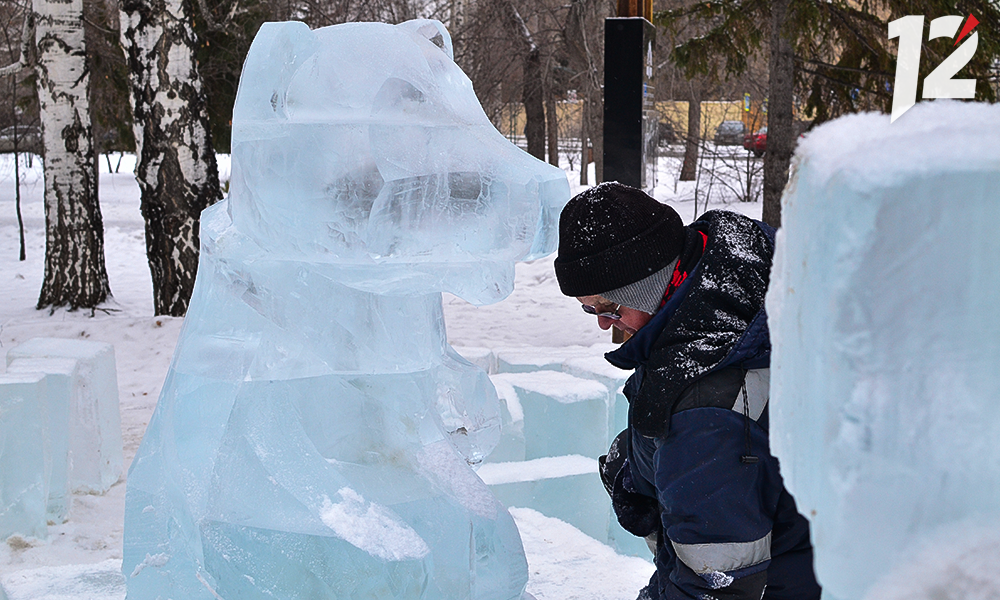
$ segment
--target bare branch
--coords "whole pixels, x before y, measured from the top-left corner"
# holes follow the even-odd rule
[[[873,75],[887,77],[893,77],[892,73],[848,67],[839,66],[816,60],[795,57],[795,60],[805,63],[816,65],[828,69],[833,70],[855,72],[868,75]]]
[[[207,6],[205,0],[197,0],[199,10],[205,20],[209,31],[222,31],[229,26],[237,11],[239,6],[239,0],[234,1],[230,10],[224,20],[220,23],[216,22],[211,11]]]
[[[838,79],[816,70],[809,69],[802,67],[802,71],[822,78],[833,83],[852,88],[856,88],[866,93],[884,97],[891,98],[892,94],[883,92],[876,89],[867,89],[851,82]]]
[[[30,10],[25,14],[22,31],[20,50],[20,55],[17,61],[0,69],[0,76],[12,75],[28,65],[28,58],[30,55],[31,44],[33,43],[35,32],[35,14]]]

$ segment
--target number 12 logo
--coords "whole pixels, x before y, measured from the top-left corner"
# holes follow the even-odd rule
[[[891,118],[892,123],[915,104],[924,20],[924,15],[910,15],[888,23],[888,39],[899,38]],[[954,75],[971,60],[978,45],[978,32],[973,32],[970,38],[924,78],[923,99],[942,98],[973,98],[975,94],[976,79],[953,79]],[[951,15],[937,18],[930,22],[929,40],[943,37],[954,38],[963,20],[961,16]],[[979,23],[971,13],[955,44],[956,46]]]

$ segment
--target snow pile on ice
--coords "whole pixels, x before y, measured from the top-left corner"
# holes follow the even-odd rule
[[[968,521],[994,523],[1000,512],[1000,359],[1000,314],[996,306],[1000,293],[1000,106],[939,101],[919,104],[891,126],[888,115],[870,114],[847,117],[819,128],[800,145],[796,171],[786,191],[768,305],[773,344],[771,442],[800,510],[812,520],[817,572],[826,598],[858,600],[874,589],[908,590],[910,598],[933,597],[934,576],[962,573],[970,550],[985,546],[976,538],[959,535]],[[919,554],[932,537],[948,539],[949,553]],[[916,570],[926,572],[919,581],[907,576]]]
[[[446,342],[441,293],[446,291],[478,304],[499,301],[513,289],[514,262],[543,255],[554,250],[556,219],[570,192],[565,173],[518,150],[492,127],[479,105],[470,82],[451,58],[451,40],[440,22],[414,21],[402,24],[352,23],[311,31],[302,23],[264,24],[246,60],[234,111],[231,191],[227,200],[204,211],[201,222],[202,252],[194,294],[160,399],[128,477],[123,565],[130,599],[348,597],[509,600],[520,599],[529,574],[514,520],[468,466],[479,463],[499,440],[500,406],[486,373],[458,355]],[[165,557],[131,575],[148,555]]]

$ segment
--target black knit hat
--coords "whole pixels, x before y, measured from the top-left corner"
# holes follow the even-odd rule
[[[637,282],[664,268],[680,255],[686,236],[685,228],[677,212],[639,190],[616,182],[607,182],[583,192],[569,201],[560,214],[558,255],[555,261],[555,272],[563,294],[574,297],[596,295]]]

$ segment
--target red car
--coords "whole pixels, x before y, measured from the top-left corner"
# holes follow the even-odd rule
[[[752,151],[755,156],[760,157],[766,152],[767,127],[763,127],[756,134],[749,134],[744,137],[743,146],[746,149]]]

